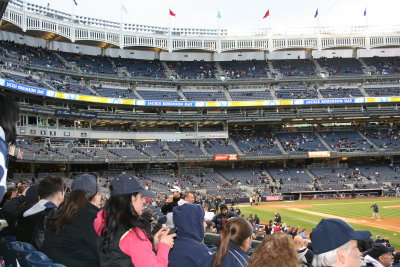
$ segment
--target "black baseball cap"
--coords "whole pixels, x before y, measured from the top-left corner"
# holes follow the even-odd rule
[[[339,219],[332,218],[330,219],[322,219],[317,226],[313,230],[311,234],[311,239],[314,253],[319,254],[334,250],[345,244],[351,240],[367,240],[371,238],[371,233],[368,231],[355,231],[348,223],[344,221]]]
[[[393,248],[391,246],[390,248],[381,243],[376,243],[371,247],[373,248],[368,249],[365,253],[365,254],[370,256],[375,259],[377,259],[381,256],[388,253],[392,253],[393,252]]]
[[[86,192],[90,195],[93,196],[98,192],[100,192],[100,188],[98,186],[97,182],[97,178],[94,174],[87,173],[83,174],[77,175],[72,183],[71,187],[71,191],[82,190]]]
[[[144,196],[148,198],[153,198],[155,195],[151,192],[147,190],[144,189],[138,180],[135,176],[123,173],[114,177],[110,184],[110,195],[112,196],[128,194],[136,193],[140,193]]]
[[[228,208],[226,204],[221,204],[220,207],[221,212],[223,210],[228,210]]]

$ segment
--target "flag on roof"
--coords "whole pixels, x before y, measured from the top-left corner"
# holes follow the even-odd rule
[[[216,18],[219,19],[221,18],[221,15],[219,10],[218,10]]]
[[[363,15],[366,16],[367,14],[367,9],[365,8]]]
[[[264,19],[270,16],[270,12],[269,9],[268,9],[263,17],[263,19]]]
[[[170,16],[174,16],[175,18],[176,14],[170,9],[169,10],[169,14]]]
[[[315,13],[314,17],[315,19],[318,15],[318,7]]]

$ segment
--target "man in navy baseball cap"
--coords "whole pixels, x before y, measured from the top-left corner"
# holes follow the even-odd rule
[[[371,238],[371,233],[368,231],[355,231],[349,224],[342,220],[341,219],[330,219],[322,219],[318,225],[313,230],[311,234],[311,238],[313,250],[316,255],[314,259],[313,266],[318,267],[324,266],[341,267],[359,267],[361,262],[360,261],[361,254],[357,245],[357,240],[367,240]]]

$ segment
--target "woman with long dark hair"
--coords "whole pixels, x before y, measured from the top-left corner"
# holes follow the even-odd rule
[[[242,267],[246,265],[250,257],[246,254],[251,247],[253,229],[251,225],[248,221],[243,218],[239,217],[235,217],[228,220],[226,227],[221,231],[219,244],[216,253],[210,257],[204,266],[211,267]]]
[[[50,218],[48,227],[43,244],[40,249],[54,261],[68,266],[81,267],[96,267],[100,265],[97,247],[97,235],[93,228],[93,224],[99,209],[101,198],[97,184],[97,176],[90,174],[81,174],[76,177],[72,184],[72,191],[60,206],[60,210],[58,214]]]
[[[14,145],[16,141],[16,127],[18,120],[19,108],[16,102],[13,101],[4,95],[0,95],[0,202],[3,197],[6,187],[6,181],[8,169],[8,157],[9,145]]]
[[[158,267],[168,267],[168,254],[174,243],[173,239],[177,234],[169,234],[169,228],[164,227],[152,236],[148,223],[141,217],[146,196],[152,197],[151,193],[143,188],[135,177],[127,174],[121,174],[113,178],[110,185],[110,197],[106,203],[104,209],[98,213],[94,226],[98,236],[98,246],[100,258],[100,266],[104,267],[125,266],[145,267],[149,266]]]

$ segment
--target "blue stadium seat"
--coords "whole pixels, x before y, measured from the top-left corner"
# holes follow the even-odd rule
[[[0,241],[4,241],[3,240],[8,242],[12,242],[16,241],[16,236],[1,236],[0,239]]]
[[[4,257],[3,258],[5,262],[7,267],[10,266],[16,266],[16,253],[12,250],[11,245],[10,243],[14,241],[15,241],[16,237],[14,236],[4,236],[0,238],[0,255]]]
[[[39,263],[35,263],[30,266],[32,267],[66,267],[65,265],[56,263],[48,263],[43,262]]]
[[[53,264],[53,261],[50,259],[43,253],[39,251],[33,251],[35,252],[30,252],[25,258],[25,266],[27,267],[31,267],[37,264]]]
[[[25,242],[15,241],[13,242],[11,242],[12,249],[18,252],[19,251],[35,251],[37,250],[34,246],[30,244]]]
[[[28,255],[33,252],[36,252],[36,248],[32,245],[28,243],[24,242],[15,241],[10,243],[11,245],[12,250],[14,251],[16,255],[16,259],[17,259],[20,266],[22,267],[26,267],[28,266],[25,259],[27,255]]]

